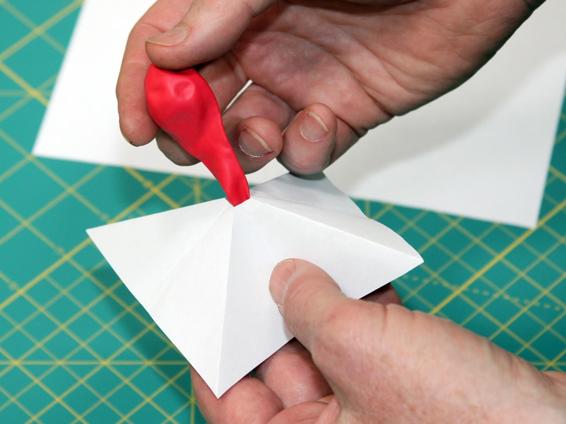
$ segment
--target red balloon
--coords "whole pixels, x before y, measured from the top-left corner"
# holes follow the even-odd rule
[[[192,156],[202,161],[219,182],[226,194],[228,201],[235,206],[250,198],[248,182],[223,127],[221,112],[213,92],[206,81],[199,73],[192,69],[177,71],[164,70],[151,65],[146,76],[145,85],[146,101],[149,114],[159,127],[172,136],[181,147]]]

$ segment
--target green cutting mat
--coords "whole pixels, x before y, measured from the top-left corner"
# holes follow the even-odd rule
[[[85,228],[220,197],[222,193],[215,183],[184,177],[34,158],[29,155],[80,6],[79,0],[0,0],[0,423],[45,422],[49,423],[84,422],[102,423],[119,422],[204,422],[194,402],[186,363],[116,277],[86,236]],[[402,234],[424,256],[425,264],[395,283],[408,306],[450,318],[546,370],[566,370],[566,287],[565,280],[566,246],[563,239],[566,232],[566,107],[561,119],[538,228],[533,231],[378,203],[359,202],[365,212]]]

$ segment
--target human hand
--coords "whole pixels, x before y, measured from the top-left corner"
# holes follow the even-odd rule
[[[290,170],[302,175],[319,172],[341,155],[367,130],[429,102],[462,83],[487,61],[532,11],[529,2],[540,4],[540,0],[349,0],[158,0],[133,28],[129,38],[117,86],[121,130],[133,145],[145,145],[157,136],[158,147],[174,162],[181,165],[195,164],[196,160],[183,151],[167,134],[160,132],[146,112],[143,83],[150,61],[163,68],[176,69],[199,66],[201,74],[208,80],[223,110],[249,79],[254,82],[224,114],[224,125],[244,170],[250,172],[256,171],[276,157]]]
[[[202,411],[210,423],[320,423],[453,423],[481,422],[544,423],[566,422],[566,374],[539,372],[522,360],[448,321],[421,313],[410,311],[391,301],[392,291],[378,293],[376,302],[347,299],[334,281],[318,267],[300,260],[287,260],[278,265],[272,274],[270,288],[288,327],[308,352],[297,342],[287,345],[260,366],[255,377],[246,377],[217,400],[200,377],[193,370],[192,375],[196,396]]]

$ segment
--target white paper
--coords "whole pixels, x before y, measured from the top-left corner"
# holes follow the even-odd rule
[[[490,62],[466,84],[431,104],[372,131],[326,172],[340,188],[352,196],[444,212],[486,220],[531,227],[536,224],[562,100],[566,75],[566,1],[551,0],[542,5]],[[202,176],[211,175],[203,166],[179,167],[167,161],[154,145],[136,149],[123,141],[119,131],[114,88],[128,31],[145,10],[152,4],[152,0],[86,0],[33,152],[41,156]],[[265,181],[285,172],[276,162],[249,177],[252,183]]]
[[[338,282],[347,296],[360,298],[404,274],[421,263],[423,259],[400,236],[381,224],[366,217],[348,197],[336,189],[327,179],[305,181],[287,174],[254,188],[251,199],[234,208],[224,199],[217,200],[108,225],[88,230],[88,234],[124,283],[218,397],[292,338],[269,293],[268,282],[274,266],[281,260],[294,257],[308,260],[322,267]]]

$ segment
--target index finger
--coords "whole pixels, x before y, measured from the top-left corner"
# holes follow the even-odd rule
[[[158,0],[146,13],[134,27],[129,36],[116,89],[120,119],[120,127],[124,137],[136,146],[147,144],[156,136],[158,129],[150,117],[146,108],[144,86],[145,77],[151,61],[147,54],[146,43],[147,39],[158,34],[165,32],[175,26],[189,10],[192,0]],[[230,51],[222,56],[214,59],[199,69],[200,74],[206,79],[215,95],[221,110],[225,108],[247,82],[247,77],[244,71]],[[185,55],[191,52],[180,52]],[[194,29],[193,36],[198,31]]]
[[[144,81],[150,62],[145,50],[145,42],[147,38],[162,33],[175,24],[186,11],[189,5],[189,1],[179,0],[160,0],[149,9],[135,25],[129,35],[116,87],[121,131],[125,138],[134,145],[143,145],[148,143],[156,136],[158,128],[147,113],[145,102]]]

